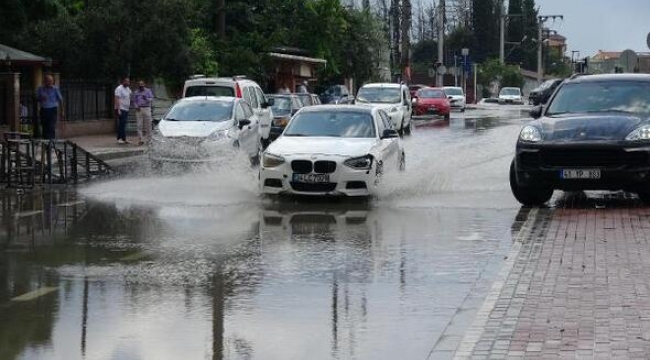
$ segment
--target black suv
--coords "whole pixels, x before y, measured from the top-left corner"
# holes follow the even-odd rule
[[[565,80],[562,79],[551,79],[546,81],[539,86],[532,90],[529,94],[529,102],[533,105],[545,104],[558,86]]]
[[[333,85],[328,87],[324,92],[320,94],[320,99],[322,104],[348,104],[353,102],[353,98],[345,85]]]
[[[610,74],[606,75],[590,75],[573,78],[562,83],[549,100],[548,105],[534,107],[530,115],[536,119],[523,127],[518,138],[515,157],[510,168],[510,184],[514,197],[524,205],[541,205],[550,199],[555,189],[574,191],[579,190],[620,190],[636,192],[644,202],[650,202],[650,74]]]

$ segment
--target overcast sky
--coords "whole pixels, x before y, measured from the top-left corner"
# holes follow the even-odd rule
[[[569,51],[574,50],[581,50],[581,57],[594,55],[598,50],[617,51],[632,49],[638,52],[650,52],[646,43],[646,38],[650,30],[650,1],[646,0],[536,0],[536,4],[540,9],[540,15],[564,15],[564,20],[554,23],[550,22],[546,25],[567,38]]]

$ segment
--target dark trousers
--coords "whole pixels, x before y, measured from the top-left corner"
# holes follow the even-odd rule
[[[56,125],[57,120],[58,108],[54,107],[55,108],[41,108],[40,113],[41,122],[42,128],[42,137],[45,139],[51,140],[55,139]]]
[[[126,126],[127,124],[129,111],[121,110],[120,111],[118,125],[117,140],[122,140],[126,141]]]

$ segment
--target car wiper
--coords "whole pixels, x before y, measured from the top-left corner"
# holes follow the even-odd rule
[[[284,136],[289,136],[302,137],[306,137],[311,135],[304,134],[298,133],[296,134],[284,134]]]
[[[603,109],[599,110],[596,110],[586,111],[586,113],[629,113],[627,114],[632,113],[631,111],[616,109]]]

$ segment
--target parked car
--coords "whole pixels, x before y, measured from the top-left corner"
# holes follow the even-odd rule
[[[273,118],[272,110],[261,88],[255,81],[248,79],[244,76],[209,78],[202,75],[196,75],[185,82],[183,90],[183,97],[202,96],[230,96],[245,99],[250,105],[260,121],[259,132],[260,137],[264,145],[268,144],[269,140],[271,123]]]
[[[273,141],[279,137],[293,115],[304,106],[304,104],[299,96],[295,94],[290,94],[288,95],[267,95],[268,99],[273,99],[272,110],[273,108],[274,119],[272,123],[270,134],[270,140]]]
[[[248,155],[252,163],[258,162],[262,147],[258,133],[259,117],[245,100],[233,97],[224,97],[204,96],[184,98],[175,103],[159,122],[153,131],[148,153],[154,167],[160,167],[164,163],[207,163],[221,161],[226,156],[230,156],[233,149],[238,149]]]
[[[421,116],[434,115],[443,116],[445,120],[449,120],[451,108],[450,102],[446,95],[445,91],[441,88],[422,88],[417,91],[413,100],[414,105],[413,108],[413,114],[416,116]]]
[[[521,90],[520,88],[512,87],[505,87],[500,90],[498,98],[498,104],[523,104],[523,100]]]
[[[546,107],[538,106],[531,110],[531,116],[536,119],[522,129],[516,147],[516,155],[510,167],[510,185],[516,199],[526,205],[540,205],[549,200],[555,189],[568,190],[623,190],[637,193],[644,202],[650,203],[650,75],[630,74],[611,74],[607,75],[589,75],[567,80],[557,89]]]
[[[383,174],[392,171],[405,170],[405,154],[399,135],[392,125],[387,114],[380,108],[349,105],[324,105],[303,108],[294,116],[281,136],[266,149],[262,156],[262,163],[260,169],[260,191],[265,194],[329,195],[368,196],[376,189]]]
[[[409,90],[406,85],[393,83],[373,83],[362,86],[359,90],[355,102],[356,104],[376,106],[385,111],[389,116],[394,126],[401,134],[410,132],[411,119],[412,113],[412,103]]]
[[[545,104],[558,86],[565,80],[562,79],[551,79],[544,82],[539,86],[532,90],[529,94],[529,102],[533,105]]]
[[[320,99],[322,104],[348,104],[353,102],[353,97],[345,85],[333,85],[328,87],[324,92],[320,94]]]
[[[296,93],[292,95],[294,95],[298,97],[304,105],[305,106],[310,106],[319,105],[321,104],[320,100],[317,95],[308,93]]]
[[[448,86],[450,87],[443,87],[444,91],[448,98],[452,109],[457,109],[463,112],[466,110],[466,96],[464,93],[463,88],[459,87],[454,87]]]

